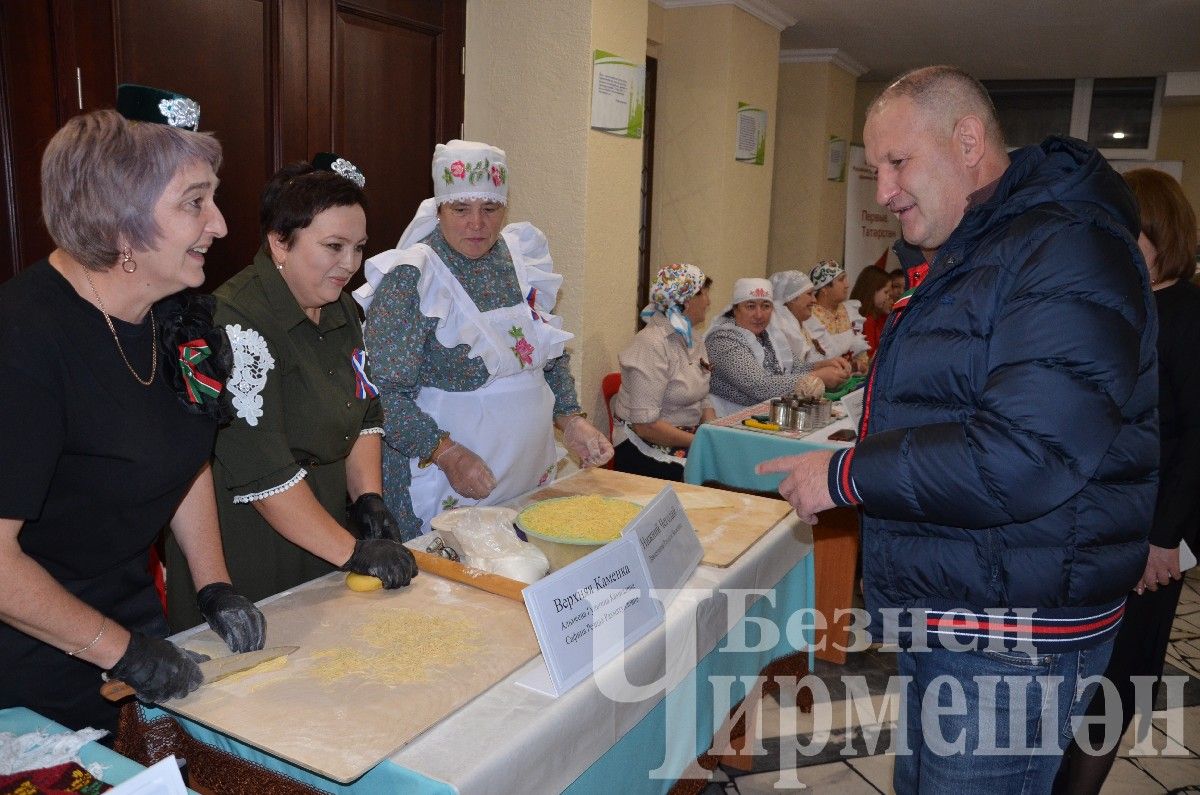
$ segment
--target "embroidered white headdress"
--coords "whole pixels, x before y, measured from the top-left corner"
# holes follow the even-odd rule
[[[435,149],[432,168],[435,204],[440,205],[447,202],[481,199],[507,205],[507,188],[508,172],[505,151],[487,144],[469,141],[453,140],[445,144],[438,144]]]

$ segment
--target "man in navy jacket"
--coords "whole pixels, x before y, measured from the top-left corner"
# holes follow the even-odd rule
[[[1139,231],[1136,201],[1100,154],[1080,141],[1058,137],[1008,155],[991,100],[979,82],[953,67],[928,67],[903,75],[870,105],[864,135],[868,163],[878,171],[877,201],[900,219],[904,242],[896,246],[913,288],[896,304],[869,372],[857,447],[766,461],[759,472],[787,472],[779,492],[811,523],[817,512],[839,505],[860,506],[865,594],[874,632],[900,641],[899,674],[908,677],[905,728],[895,767],[896,792],[1048,792],[1075,716],[1091,699],[1085,678],[1103,673],[1127,594],[1143,572],[1157,479],[1155,320],[1148,276],[1135,242]]]

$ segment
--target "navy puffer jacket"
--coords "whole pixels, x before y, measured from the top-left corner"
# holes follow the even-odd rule
[[[1135,200],[1123,181],[1095,150],[1076,140],[1054,138],[1017,152],[989,201],[970,209],[936,257],[919,287],[889,321],[870,374],[860,444],[849,454],[835,458],[834,474],[848,502],[861,502],[866,597],[877,629],[880,608],[911,608],[936,645],[948,634],[979,641],[1019,631],[1043,651],[1085,647],[1111,636],[1119,622],[1125,595],[1142,574],[1155,499],[1158,460],[1155,317],[1146,269],[1136,245],[1139,221]],[[995,618],[1006,609],[1021,614],[1021,622]]]

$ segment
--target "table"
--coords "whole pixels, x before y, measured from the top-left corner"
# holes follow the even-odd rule
[[[706,424],[699,427],[689,451],[684,476],[685,482],[696,484],[721,484],[735,489],[775,494],[784,475],[757,475],[754,470],[756,464],[767,459],[824,449],[851,447],[853,443],[829,441],[828,435],[840,429],[853,427],[850,418],[843,418],[801,439],[789,438],[752,430]],[[813,529],[816,588],[815,606],[824,616],[829,629],[824,638],[818,637],[816,657],[837,664],[845,663],[851,618],[847,614],[838,621],[833,620],[837,609],[851,608],[859,546],[859,529],[857,511],[847,508],[836,508],[820,513],[818,523]]]
[[[593,677],[556,700],[520,687],[515,680],[542,663],[540,656],[425,733],[349,786],[333,783],[189,721],[180,721],[189,734],[205,743],[325,791],[337,793],[412,792],[416,793],[611,792],[615,784],[630,792],[666,792],[689,763],[708,747],[713,731],[726,715],[714,715],[714,687],[731,685],[727,707],[744,696],[743,683],[735,677],[756,674],[775,659],[798,650],[811,652],[812,632],[789,636],[785,629],[787,617],[812,604],[815,583],[810,528],[793,516],[779,523],[728,568],[700,566],[667,611],[666,621]],[[624,700],[609,697],[623,670],[631,682],[659,684]],[[779,630],[777,638],[758,638],[762,619],[773,621]],[[167,714],[158,709],[145,709],[147,720]],[[730,645],[743,636],[747,639],[745,651]],[[766,598],[746,591],[771,591]],[[175,637],[183,642],[193,630]]]
[[[80,749],[79,756],[84,767],[98,763],[104,768],[101,778],[105,783],[114,785],[126,781],[144,770],[143,766],[96,742],[89,742]],[[67,728],[25,707],[0,708],[0,732],[6,732],[18,735],[39,731],[43,731],[49,734],[65,734],[70,732]]]

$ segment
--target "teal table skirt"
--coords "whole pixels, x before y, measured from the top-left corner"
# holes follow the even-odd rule
[[[774,660],[811,646],[811,632],[806,632],[797,650],[783,630],[789,615],[814,603],[813,557],[810,551],[775,586],[773,606],[765,596],[750,606],[733,636],[743,638],[752,650],[760,644],[759,625],[750,618],[771,618],[780,630],[778,641],[767,649],[752,651],[726,651],[729,634],[701,659],[696,668],[608,751],[579,776],[566,790],[573,795],[592,793],[665,793],[693,759],[708,749],[716,724],[713,713],[714,691],[712,676],[735,677],[730,695],[733,704],[746,695],[740,676],[754,676]],[[339,784],[198,724],[158,709],[142,707],[145,720],[166,716],[174,717],[190,735],[204,743],[326,792],[342,794],[409,793],[416,795],[447,795],[459,791],[454,787],[387,760],[350,785]],[[695,721],[695,732],[667,735],[668,711]],[[650,770],[671,771],[662,778],[650,778]],[[553,748],[544,758],[554,759]],[[470,754],[472,749],[462,748],[462,755]],[[809,649],[809,666],[814,662]]]
[[[606,795],[613,792],[634,793],[666,793],[688,764],[709,748],[713,734],[720,724],[713,714],[714,691],[712,676],[735,677],[730,689],[730,703],[735,704],[747,695],[744,683],[736,677],[755,675],[775,660],[803,649],[794,648],[782,632],[787,615],[814,604],[814,585],[813,556],[810,551],[775,587],[774,607],[763,597],[752,605],[732,635],[745,638],[747,645],[755,646],[760,638],[754,618],[769,618],[781,629],[779,642],[762,652],[725,651],[729,636],[701,660],[694,671],[614,746],[612,750],[587,769],[565,792],[569,795]],[[693,709],[697,718],[695,748],[682,748],[666,731],[668,710],[689,716]],[[649,778],[648,772],[661,767],[674,771],[668,780]],[[801,645],[809,647],[808,664],[811,671],[815,662],[811,646],[813,638],[810,630]],[[741,636],[751,623],[756,628]]]
[[[783,478],[782,474],[759,475],[753,470],[758,463],[772,458],[846,446],[824,440],[796,439],[752,431],[705,424],[698,428],[688,454],[684,474],[685,483],[702,484],[708,481],[716,481],[735,488],[775,492]]]

